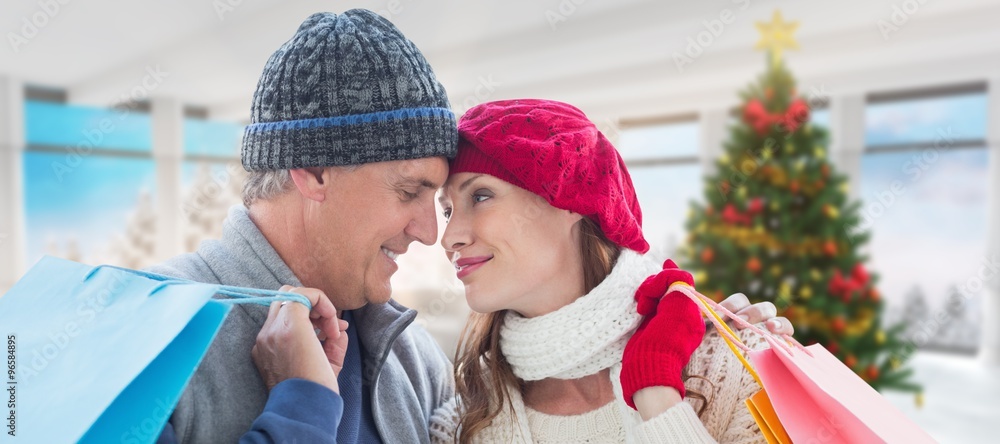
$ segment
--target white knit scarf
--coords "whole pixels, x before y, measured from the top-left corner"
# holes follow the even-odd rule
[[[637,312],[634,293],[645,278],[659,271],[660,267],[654,260],[631,250],[623,249],[609,277],[587,294],[551,313],[528,319],[509,310],[501,333],[500,346],[515,375],[525,381],[534,381],[548,378],[575,379],[594,374],[621,361],[626,342],[642,320]]]

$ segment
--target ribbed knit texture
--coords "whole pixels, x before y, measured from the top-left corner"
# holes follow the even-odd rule
[[[642,233],[642,216],[631,178],[619,153],[582,111],[566,103],[537,99],[518,99],[484,103],[468,110],[458,124],[460,137],[458,155],[451,163],[450,174],[469,172],[489,174],[539,195],[554,207],[571,211],[588,217],[600,227],[603,234],[616,245],[643,253],[650,249]]]
[[[546,414],[527,407],[526,411],[533,442],[537,444],[575,444],[621,442],[625,440],[625,431],[615,403],[611,402],[595,410],[583,414],[567,416]]]
[[[266,63],[253,98],[250,124],[244,131],[241,163],[248,171],[357,164],[440,156],[454,158],[457,148],[456,118],[450,108],[447,95],[422,54],[392,23],[371,11],[356,8],[342,14],[318,13],[307,18],[292,37],[273,54]]]
[[[525,318],[509,310],[501,332],[500,347],[516,376],[528,382],[547,378],[574,379],[593,374],[621,361],[628,339],[643,319],[636,311],[634,292],[647,276],[657,273],[659,266],[655,261],[632,250],[623,250],[609,276],[589,293],[551,313],[533,318]]]
[[[699,416],[695,412],[702,407],[702,402],[691,397],[656,417],[644,422],[637,412],[628,407],[621,398],[620,365],[613,365],[610,378],[616,392],[615,411],[625,432],[625,439],[600,441],[610,443],[669,443],[714,442],[740,444],[759,444],[767,443],[743,401],[760,389],[715,329],[710,329],[693,355],[686,369],[689,375],[703,378],[690,377],[686,382],[688,392],[697,391],[709,399],[709,404]],[[482,433],[473,440],[478,443],[495,443],[499,442],[530,443],[535,442],[527,411],[517,387],[510,388],[513,399],[515,417],[508,416],[505,411]],[[452,443],[459,424],[459,401],[453,398],[435,411],[430,422],[431,443]],[[746,345],[755,350],[769,347],[766,340],[751,331],[739,330],[737,334]],[[611,435],[616,431],[600,429],[597,433]],[[579,415],[564,418],[570,420]],[[619,426],[608,425],[613,429]]]

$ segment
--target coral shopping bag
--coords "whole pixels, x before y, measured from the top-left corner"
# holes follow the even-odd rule
[[[8,350],[4,384],[5,426],[0,442],[51,443],[90,442],[144,443],[156,441],[182,392],[224,320],[233,303],[269,303],[274,300],[293,300],[309,305],[307,298],[289,293],[195,283],[142,272],[105,266],[94,267],[46,256],[30,269],[0,300],[0,333],[7,338]],[[215,294],[226,295],[233,299],[212,299]]]
[[[668,291],[680,291],[699,305],[703,312],[714,324],[731,349],[761,386],[762,390],[748,399],[746,403],[769,443],[875,443],[879,442],[902,443],[931,443],[935,441],[863,380],[819,344],[804,347],[787,335],[779,337],[747,323],[713,301],[685,284],[674,284]],[[718,313],[726,314],[737,323],[765,337],[772,347],[760,350],[749,350],[720,318]],[[741,349],[748,352],[753,365],[747,362],[741,353]]]

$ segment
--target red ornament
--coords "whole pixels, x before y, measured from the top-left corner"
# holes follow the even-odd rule
[[[827,344],[826,348],[831,354],[835,355],[840,351],[840,347],[838,343],[836,341],[832,341]]]
[[[880,299],[880,294],[878,290],[874,288],[870,288],[868,294],[869,299],[873,301],[874,302],[878,302]]]
[[[861,287],[867,286],[870,279],[869,275],[860,262],[853,267],[851,275],[854,281]]]
[[[800,185],[797,179],[794,179],[790,182],[789,187],[791,192],[795,194],[798,194],[800,190]]]
[[[867,375],[869,381],[877,380],[880,375],[879,369],[874,365],[872,364],[867,367],[866,372],[866,377]]]
[[[837,247],[836,243],[831,240],[829,240],[824,243],[823,249],[825,254],[829,256],[836,256],[837,252]]]
[[[761,268],[761,263],[756,257],[752,257],[747,263],[747,269],[755,274],[759,272]]]
[[[844,363],[845,365],[853,370],[853,369],[857,364],[857,360],[855,356],[853,355],[849,355],[845,358]]]
[[[712,216],[714,212],[714,209],[711,207],[707,207],[705,210],[706,217],[707,216]]]
[[[831,294],[836,295],[841,295],[845,291],[846,287],[846,282],[843,278],[839,270],[834,270],[833,275],[830,280],[828,285],[828,289]]]
[[[766,134],[770,129],[774,122],[773,116],[769,114],[762,103],[756,99],[751,99],[744,108],[744,121],[752,127],[760,135]]]
[[[713,261],[714,257],[714,252],[711,248],[707,248],[702,251],[701,255],[701,259],[703,263],[709,264]]]
[[[842,334],[846,328],[846,321],[843,316],[836,316],[831,323],[831,327],[836,335],[842,335]]]
[[[804,123],[809,119],[809,107],[802,99],[797,99],[790,104],[790,105],[783,116],[781,116],[780,120],[783,126],[790,132],[795,132]]]
[[[748,205],[748,210],[751,214],[755,214],[761,212],[764,206],[762,199],[760,197],[751,199]]]
[[[749,225],[751,221],[751,216],[740,213],[733,204],[727,204],[724,208],[721,215],[724,222],[731,224],[740,224]]]
[[[822,174],[824,178],[828,178],[830,174],[830,169],[828,164],[823,164],[821,167],[821,174]]]

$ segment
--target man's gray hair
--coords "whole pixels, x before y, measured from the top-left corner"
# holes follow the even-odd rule
[[[249,208],[251,204],[259,200],[268,200],[281,195],[293,188],[293,182],[289,170],[259,170],[249,172],[244,182],[242,190],[242,199],[245,207]],[[361,165],[345,165],[333,167],[348,172],[357,170]]]
[[[242,198],[244,205],[248,208],[258,200],[268,200],[283,194],[289,190],[293,183],[290,175],[289,170],[263,170],[249,172],[244,182],[242,190]]]

